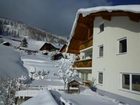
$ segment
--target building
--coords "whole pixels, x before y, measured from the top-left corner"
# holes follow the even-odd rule
[[[94,85],[96,86],[99,93],[103,95],[107,95],[120,101],[123,103],[127,103],[131,105],[139,105],[140,103],[140,63],[139,65],[140,59],[139,55],[140,51],[140,29],[139,31],[140,25],[140,5],[124,5],[120,6],[109,6],[99,7],[84,9],[80,9],[77,13],[77,14],[72,30],[71,34],[71,38],[68,49],[68,52],[76,53],[80,53],[80,55],[84,52],[89,50],[90,48],[91,50],[92,54],[92,80],[94,81]],[[87,38],[89,36],[93,37],[93,41],[90,47],[86,47],[85,49],[80,49],[83,44],[83,40]],[[85,59],[87,54],[86,54],[82,54],[84,55],[84,57],[80,56]],[[83,70],[81,68],[80,71],[82,71]]]
[[[26,101],[25,101],[21,104],[20,104],[21,100],[16,101],[18,102],[16,105],[58,105],[56,100],[54,98],[52,94],[49,90],[42,90],[42,92],[40,92],[37,96],[33,97],[30,99]],[[61,103],[61,105],[62,105],[61,100],[59,103]],[[22,100],[22,97],[21,98]]]
[[[89,79],[91,82],[92,78],[92,53],[93,37],[93,19],[83,18],[81,14],[79,14],[75,20],[73,28],[71,34],[71,39],[69,43],[67,51],[68,53],[72,53],[77,55],[77,57],[74,63],[73,68],[73,69],[78,71],[80,78],[84,81],[82,82],[87,82]]]
[[[60,50],[58,51],[62,53],[66,52],[67,45],[65,43]]]
[[[59,51],[63,56],[65,59],[71,59],[72,63],[75,58],[75,54],[71,53],[69,53],[66,51],[68,46],[66,45],[68,44],[64,44],[60,49]]]
[[[15,103],[16,105],[20,105],[26,101],[32,98],[37,96],[42,93],[46,92],[46,90],[19,90],[21,91],[16,91],[15,96]]]
[[[82,84],[81,80],[78,76],[75,76],[67,78],[66,84],[67,86],[67,92],[70,93],[78,92],[79,94],[80,90],[80,84]]]
[[[42,47],[39,49],[42,51],[46,50],[44,51],[50,51],[48,52],[59,50],[59,48],[57,48],[53,45],[50,43],[46,43],[48,42],[44,43]]]
[[[20,46],[19,49],[22,50],[23,50],[29,54],[36,53],[40,51],[40,48],[46,43],[43,41],[38,41],[30,39],[28,39],[27,42],[27,47]]]

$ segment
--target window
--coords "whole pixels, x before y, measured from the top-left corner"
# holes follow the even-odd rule
[[[119,40],[119,53],[123,53],[127,52],[127,39],[121,39],[123,40]]]
[[[86,73],[81,73],[81,77],[83,81],[87,81],[88,79],[88,74]]]
[[[127,89],[131,91],[136,91],[140,92],[140,74],[122,74],[122,88]]]
[[[130,78],[129,74],[123,74],[122,79],[122,87],[125,89],[129,89],[130,85]]]
[[[100,24],[99,29],[100,27],[100,32],[103,32],[104,30],[104,23]]]
[[[99,84],[103,84],[103,73],[101,72],[99,72],[98,77],[98,82]]]
[[[99,57],[103,57],[103,50],[104,48],[102,44],[100,47],[99,45]]]
[[[140,75],[132,75],[132,90],[137,91],[139,91],[140,93]]]

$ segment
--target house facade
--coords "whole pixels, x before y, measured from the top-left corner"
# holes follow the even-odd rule
[[[74,27],[71,34],[72,36],[71,40],[73,40],[75,35],[75,33],[79,23],[79,21],[83,20],[92,22],[93,34],[92,32],[93,41],[91,49],[92,49],[92,77],[91,77],[94,82],[94,86],[96,86],[98,91],[100,94],[109,96],[118,100],[123,103],[127,103],[133,105],[139,105],[140,103],[140,66],[139,61],[140,63],[140,58],[138,54],[140,53],[140,29],[139,31],[140,25],[140,5],[130,5],[124,6],[126,5],[122,6],[117,6],[99,7],[87,9],[80,9],[77,14],[74,25]],[[70,46],[68,52],[71,48],[71,41],[69,45]],[[82,54],[82,51],[80,51],[80,54]]]
[[[75,27],[76,28],[71,30],[73,30],[71,33],[71,39],[69,43],[67,51],[68,53],[72,53],[76,55],[77,56],[74,62],[73,66],[73,70],[77,70],[78,74],[79,72],[79,77],[81,78],[84,83],[85,83],[92,80],[92,51],[93,47],[92,49],[93,41],[93,25],[92,20],[88,19],[82,18],[82,15],[79,15],[79,20],[74,22],[77,22],[77,25],[73,27]]]
[[[59,48],[57,48],[53,45],[50,43],[46,43],[48,42],[44,43],[44,44],[40,49],[41,51],[45,50],[46,51],[50,51],[48,52],[59,50]]]
[[[139,49],[140,41],[140,29],[139,31],[140,26],[140,22],[137,22],[130,20],[128,16],[112,16],[112,17],[110,21],[103,19],[100,17],[96,17],[94,23],[94,38],[95,42],[93,46],[93,53],[94,65],[92,70],[93,72],[93,76],[96,80],[97,88],[104,91],[115,94],[134,99],[140,101],[140,68],[139,61],[140,63],[140,58],[138,55],[140,52],[140,47]],[[99,25],[104,24],[104,29],[101,33]]]

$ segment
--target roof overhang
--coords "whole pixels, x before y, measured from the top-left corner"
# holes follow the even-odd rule
[[[82,43],[90,38],[89,37],[89,36],[92,37],[93,31],[93,18],[92,20],[89,16],[87,17],[83,17],[81,14],[77,17],[79,17],[75,25],[75,28],[72,36],[68,46],[67,52],[69,53],[73,53],[77,54],[80,53],[80,47],[81,43]]]
[[[76,54],[80,52],[80,48],[79,48],[81,43],[88,38],[86,37],[92,35],[93,37],[92,33],[93,35],[93,23],[95,18],[97,17],[101,17],[106,20],[111,21],[111,18],[115,16],[128,16],[130,20],[137,22],[140,22],[140,11],[138,12],[129,11],[118,10],[117,9],[111,10],[107,9],[98,11],[94,9],[93,10],[97,11],[95,12],[91,12],[89,9],[89,11],[85,9],[85,11],[79,10],[77,13],[72,29],[70,37],[70,41],[68,45],[67,52],[70,53],[76,53]],[[85,14],[87,11],[88,13],[85,16]]]

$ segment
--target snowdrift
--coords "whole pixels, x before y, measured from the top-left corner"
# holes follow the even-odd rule
[[[27,76],[28,74],[27,70],[25,69],[20,58],[20,54],[12,49],[12,48],[1,45],[0,46],[0,78],[2,79],[15,78],[21,76]]]

